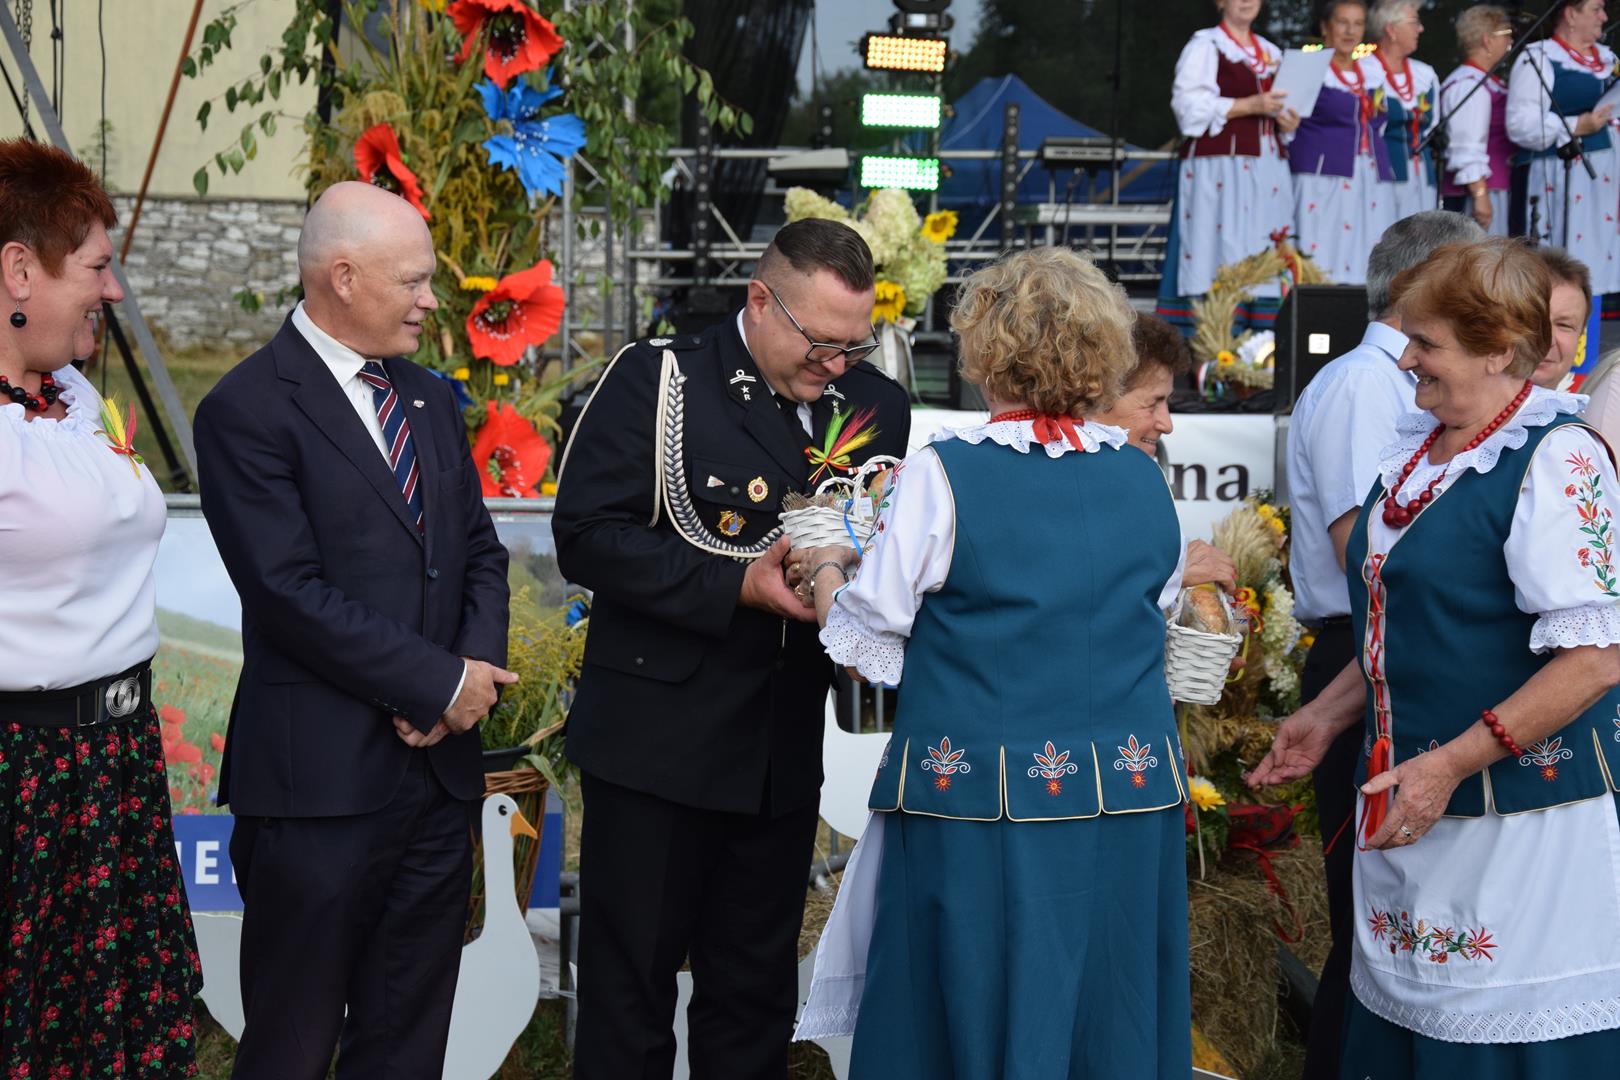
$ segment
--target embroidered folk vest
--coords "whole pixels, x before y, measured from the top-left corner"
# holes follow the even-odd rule
[[[1266,154],[1278,156],[1273,119],[1264,116],[1248,115],[1227,120],[1219,133],[1184,140],[1180,150],[1181,157],[1232,156],[1258,157]],[[1218,50],[1216,80],[1221,97],[1236,100],[1269,90],[1273,80],[1270,76],[1260,77],[1246,64],[1233,61]]]
[[[1553,110],[1568,117],[1572,130],[1577,116],[1593,109],[1612,80],[1607,73],[1601,77],[1592,72],[1575,70],[1553,61],[1548,64],[1552,74],[1552,92]],[[1590,153],[1608,149],[1612,144],[1609,127],[1606,125],[1598,131],[1581,137],[1583,148]],[[1541,151],[1520,150],[1517,161],[1523,164],[1535,158],[1555,157],[1558,149],[1556,143]],[[1550,41],[1537,43],[1550,57],[1559,46]],[[1527,77],[1534,78],[1534,72],[1529,72]]]
[[[1376,485],[1360,513],[1347,550],[1353,625],[1359,642],[1366,643],[1371,595],[1382,585],[1384,664],[1396,764],[1450,740],[1478,722],[1483,709],[1496,707],[1553,658],[1529,652],[1530,633],[1537,616],[1518,610],[1503,549],[1533,455],[1549,433],[1576,420],[1564,417],[1530,431],[1524,447],[1504,450],[1490,473],[1467,470],[1410,525],[1375,572],[1368,564],[1367,524],[1386,496],[1382,485]],[[1611,778],[1620,776],[1620,691],[1617,687],[1557,733],[1530,745],[1519,741],[1526,754],[1502,759],[1459,784],[1446,810],[1447,816],[1509,815],[1594,798],[1614,790]],[[1374,729],[1370,694],[1365,727]]]
[[[1178,560],[1181,533],[1163,476],[1149,457],[1129,446],[1049,457],[1038,449],[1026,454],[995,444],[950,440],[934,444],[953,493],[956,527],[950,567],[942,588],[925,596],[906,647],[903,684],[894,730],[871,792],[870,808],[973,820],[1055,820],[1169,808],[1183,802],[1182,761],[1163,670],[1165,622],[1156,601]]]
[[[1311,117],[1304,120],[1296,131],[1288,152],[1291,171],[1296,174],[1327,175],[1352,178],[1364,133],[1376,164],[1379,180],[1394,180],[1387,146],[1383,138],[1387,114],[1381,111],[1374,112],[1369,123],[1363,122],[1360,99],[1353,93],[1325,85],[1318,97]]]
[[[1438,94],[1438,86],[1432,86],[1420,96],[1412,109],[1408,109],[1394,92],[1386,88],[1385,97],[1387,117],[1383,132],[1386,154],[1396,182],[1404,182],[1412,177],[1413,148],[1432,127],[1435,105]],[[1425,147],[1422,153],[1423,179],[1426,183],[1433,183],[1434,167],[1431,148]]]

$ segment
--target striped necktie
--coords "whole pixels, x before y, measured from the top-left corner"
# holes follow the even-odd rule
[[[419,531],[423,529],[423,512],[416,455],[408,423],[397,395],[385,371],[379,363],[372,361],[363,364],[359,377],[372,387],[374,402],[382,430],[389,463]]]

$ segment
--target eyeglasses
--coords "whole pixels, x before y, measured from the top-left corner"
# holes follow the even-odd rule
[[[807,333],[782,300],[773,287],[761,281],[793,326],[810,345],[804,357],[809,362],[826,363],[841,357],[850,364],[856,364],[880,346],[873,330],[873,340],[869,343],[851,347],[845,347],[834,344],[817,342]]]

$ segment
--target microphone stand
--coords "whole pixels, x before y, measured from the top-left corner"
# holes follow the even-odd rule
[[[1458,109],[1487,84],[1489,79],[1513,64],[1543,26],[1563,5],[1554,2],[1527,27],[1510,48],[1457,103]],[[1558,153],[1565,163],[1564,197],[1566,205],[1564,220],[1567,243],[1569,186],[1569,173],[1575,160],[1580,160],[1592,182],[1596,181],[1596,169],[1584,156],[1582,145],[1563,113],[1555,113],[1569,141],[1559,148]],[[1442,96],[1437,87],[1437,110],[1440,114],[1435,124],[1420,141],[1415,153],[1420,154],[1438,140],[1449,140],[1449,132],[1445,130],[1457,109],[1448,114],[1441,103]],[[1551,87],[1538,67],[1532,65],[1550,104],[1557,105]],[[1445,173],[1437,167],[1437,193]]]

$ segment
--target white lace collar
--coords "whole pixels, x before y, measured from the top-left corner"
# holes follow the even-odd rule
[[[1517,413],[1478,447],[1457,454],[1445,467],[1454,476],[1470,468],[1481,474],[1490,473],[1503,451],[1517,449],[1526,444],[1529,429],[1545,426],[1561,415],[1579,415],[1586,407],[1590,399],[1583,395],[1551,391],[1536,386]],[[1397,423],[1398,439],[1382,451],[1379,463],[1380,474],[1387,488],[1399,478],[1403,467],[1413,456],[1439,422],[1430,412],[1421,411],[1406,414]]]
[[[1075,449],[1066,438],[1042,444],[1035,441],[1033,431],[1033,420],[1006,420],[954,428],[944,428],[934,434],[930,441],[941,441],[956,438],[975,445],[987,440],[1014,449],[1021,453],[1029,453],[1032,446],[1042,446],[1049,457],[1055,458]],[[1087,419],[1083,424],[1076,422],[1076,429],[1086,452],[1096,452],[1105,445],[1115,449],[1125,445],[1129,435],[1124,429]]]
[[[38,433],[70,434],[86,430],[94,431],[100,424],[100,400],[91,383],[75,368],[70,364],[52,373],[59,388],[59,398],[68,412],[64,419],[41,418],[30,422],[22,405],[8,401],[0,404],[0,417],[8,417],[26,429]]]

